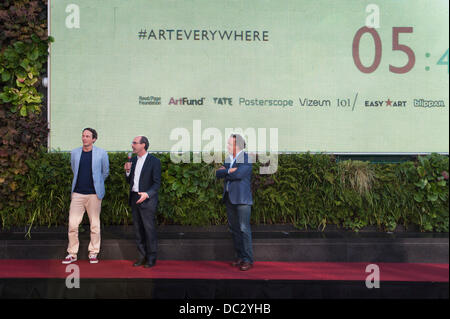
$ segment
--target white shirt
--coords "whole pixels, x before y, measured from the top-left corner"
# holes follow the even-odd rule
[[[139,181],[143,165],[145,161],[148,154],[149,153],[145,153],[142,157],[138,156],[137,155],[137,160],[134,175],[134,181],[132,189],[133,192],[139,192]],[[128,172],[127,177],[129,174]]]
[[[229,156],[231,162],[230,167],[228,171],[228,175],[230,170],[231,169],[237,158],[243,150],[242,150],[238,153],[237,153],[235,158],[234,159],[232,155]],[[226,191],[228,191],[229,185],[230,182],[228,181],[226,185]]]
[[[230,169],[231,169],[233,165],[237,158],[240,154],[241,153],[244,151],[242,150],[238,153],[237,153],[235,158],[234,159],[232,155],[229,156],[231,162],[230,167],[229,169]],[[229,174],[229,170],[228,169],[228,171]]]

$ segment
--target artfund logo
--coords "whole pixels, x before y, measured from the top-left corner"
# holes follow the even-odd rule
[[[171,97],[169,101],[169,105],[204,105],[206,98],[203,97],[199,99],[190,99],[186,97],[178,98]]]
[[[210,127],[202,130],[201,120],[193,120],[192,135],[190,130],[186,128],[174,128],[170,134],[170,141],[177,141],[171,148],[171,152],[170,156],[173,163],[201,163],[202,161],[209,164],[214,163],[223,163],[224,150],[226,150],[229,137],[233,134],[240,134],[246,142],[246,147],[245,152],[249,153],[249,162],[254,163],[257,161],[263,165],[260,168],[260,174],[272,174],[276,172],[278,167],[278,128],[269,128],[269,141],[266,128],[246,128],[245,130],[241,128],[225,128],[224,135],[218,128]],[[191,150],[193,150],[193,157],[191,160]]]

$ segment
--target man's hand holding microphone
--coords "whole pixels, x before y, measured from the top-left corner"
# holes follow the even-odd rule
[[[124,164],[124,168],[127,174],[127,176],[130,172],[132,164],[131,161],[132,154],[130,151],[128,154],[128,161]]]
[[[132,154],[130,151],[128,154],[128,160],[124,165],[124,170],[125,170],[127,175],[129,175],[131,170],[132,163],[131,162]],[[145,192],[138,192],[138,194],[140,197],[140,199],[135,203],[138,204],[139,204],[146,200],[150,196]]]

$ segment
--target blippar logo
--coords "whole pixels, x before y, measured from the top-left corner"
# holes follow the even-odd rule
[[[414,99],[414,107],[422,107],[426,108],[435,107],[445,107],[446,105],[444,101],[442,100],[432,100],[418,99]]]
[[[199,99],[191,99],[186,97],[178,98],[171,97],[169,101],[169,105],[204,105],[204,103],[206,99],[207,98],[203,97]]]

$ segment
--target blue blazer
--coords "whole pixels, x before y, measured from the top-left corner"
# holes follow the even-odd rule
[[[216,171],[216,178],[225,178],[224,184],[223,199],[225,195],[228,183],[229,200],[233,204],[242,204],[251,205],[253,204],[251,188],[252,165],[249,161],[247,153],[241,152],[236,159],[232,167],[232,168],[237,168],[237,170],[229,175],[228,171],[231,165],[229,157],[226,158],[224,165],[225,169],[219,170]]]
[[[108,177],[109,173],[109,159],[107,153],[103,149],[93,146],[92,153],[92,170],[94,185],[95,190],[98,198],[101,199],[104,197],[105,193],[104,180]],[[82,146],[71,151],[71,167],[74,174],[72,185],[72,194],[73,192],[77,181],[79,165],[82,152]]]

